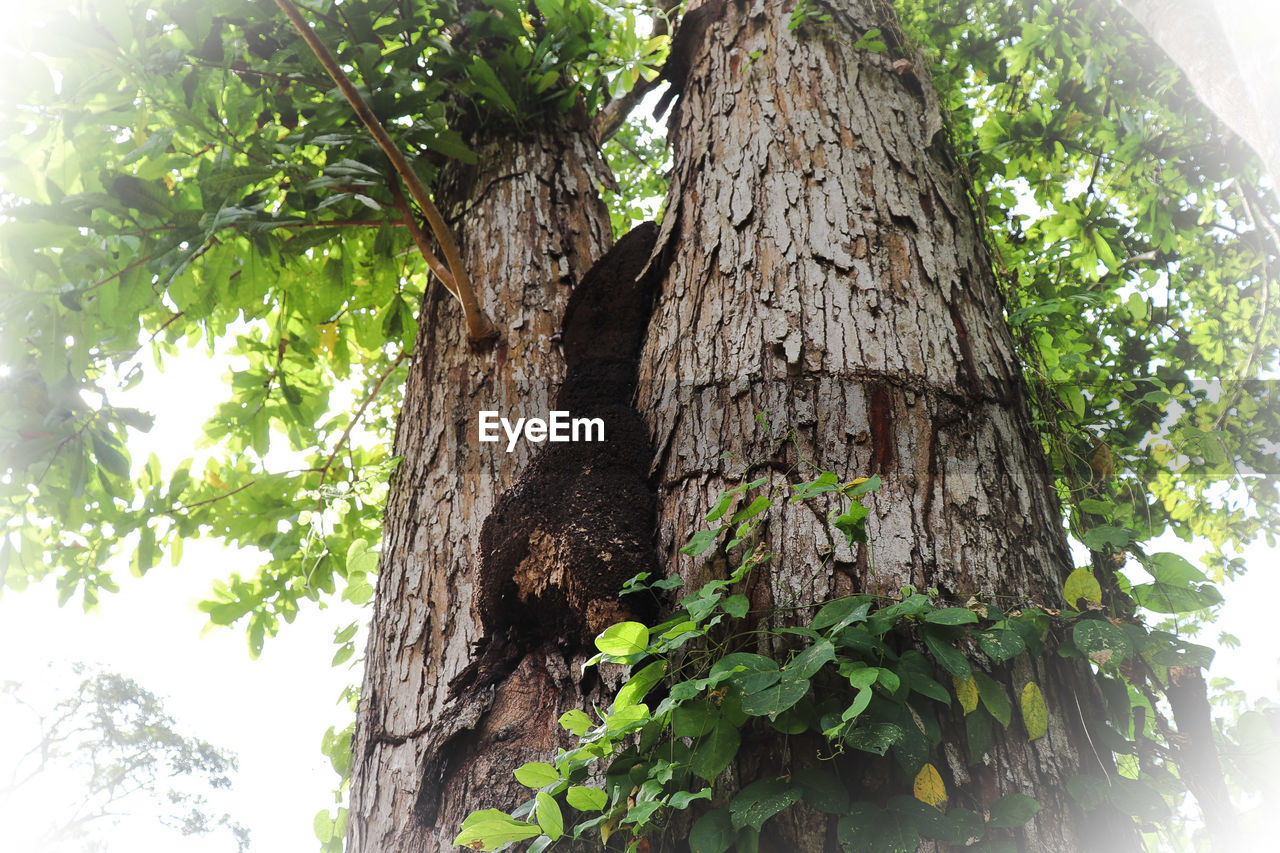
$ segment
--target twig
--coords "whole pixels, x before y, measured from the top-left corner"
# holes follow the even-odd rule
[[[277,5],[281,8],[324,67],[375,139],[407,186],[414,200],[423,213],[445,257],[461,302],[470,340],[475,344],[493,340],[498,332],[481,308],[464,266],[457,244],[418,176],[379,120],[314,31],[309,26],[292,0],[276,0]],[[428,263],[434,268],[441,263],[429,256]]]
[[[398,367],[408,356],[408,352],[402,350],[392,363],[378,378],[365,397],[349,424],[344,430],[334,448],[320,471],[320,478],[319,485],[322,485],[328,473],[341,450],[347,442],[354,427],[361,419],[367,408],[378,395],[386,381]]]
[[[419,251],[426,260],[433,273],[437,276],[448,291],[462,303],[462,300],[452,276],[434,256],[430,248],[426,235],[420,227],[401,190],[397,179],[393,175],[388,184],[396,204],[403,217],[403,224],[409,231]]]

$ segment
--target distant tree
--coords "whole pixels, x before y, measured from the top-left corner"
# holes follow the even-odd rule
[[[39,685],[5,682],[0,689],[0,702],[7,720],[5,754],[14,756],[11,765],[0,769],[0,817],[7,843],[25,842],[41,853],[68,851],[125,851],[138,849],[132,835],[154,821],[183,836],[227,833],[238,852],[249,849],[249,832],[229,815],[211,810],[208,793],[230,789],[236,768],[235,755],[181,732],[156,695],[124,676],[73,665],[69,672],[80,681],[69,691],[56,678]]]

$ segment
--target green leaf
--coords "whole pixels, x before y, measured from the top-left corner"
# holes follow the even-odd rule
[[[730,812],[726,809],[713,809],[700,817],[693,825],[690,832],[689,841],[691,853],[726,853],[732,844],[736,833]]]
[[[950,640],[944,635],[928,628],[922,628],[921,634],[928,649],[943,667],[954,676],[966,680],[970,678],[972,673],[971,666],[963,654],[951,644]]]
[[[803,792],[798,787],[776,779],[762,779],[745,786],[731,801],[730,810],[733,828],[740,829],[747,827],[759,831],[766,821],[801,799]]]
[[[530,788],[541,788],[558,782],[562,779],[559,771],[553,766],[544,762],[529,762],[514,770],[514,777],[523,785]]]
[[[1068,606],[1079,609],[1078,602],[1081,597],[1088,601],[1100,604],[1102,600],[1102,594],[1100,586],[1090,569],[1086,567],[1079,567],[1069,574],[1064,585],[1064,597]]]
[[[562,714],[559,719],[560,725],[572,734],[579,737],[583,736],[591,727],[591,718],[584,712],[577,709],[573,709]]]
[[[1132,655],[1132,647],[1125,633],[1118,627],[1103,619],[1081,619],[1073,628],[1073,642],[1082,651],[1095,663],[1102,665],[1112,662],[1116,663]]]
[[[865,725],[858,725],[846,733],[844,739],[853,748],[883,756],[891,747],[905,736],[903,729],[894,723],[882,722],[876,722]]]
[[[870,511],[855,499],[845,511],[834,519],[833,526],[845,536],[847,544],[851,546],[855,543],[867,542],[867,535],[865,529],[865,519]]]
[[[532,838],[540,834],[539,827],[512,818],[506,813],[496,809],[485,809],[474,812],[467,816],[453,844],[474,849],[489,851],[494,850],[511,843]]]
[[[712,782],[729,766],[741,746],[739,729],[721,716],[707,735],[695,745],[690,765],[692,772],[708,782]]]
[[[763,496],[759,496],[753,500],[751,504],[747,507],[737,512],[730,520],[729,524],[737,524],[755,517],[759,515],[769,508],[771,504],[770,498]]]
[[[111,443],[96,432],[91,431],[91,442],[98,465],[109,473],[122,478],[128,478],[130,474],[130,466],[126,456]]]
[[[809,626],[816,631],[824,631],[828,629],[833,634],[852,624],[865,621],[870,611],[871,602],[863,596],[847,596],[825,604],[817,613]]]
[[[669,797],[667,804],[672,808],[682,810],[688,807],[689,804],[698,800],[709,800],[712,795],[712,789],[706,788],[696,792],[679,791],[673,794]]]
[[[1095,808],[1108,800],[1110,793],[1109,785],[1102,779],[1089,775],[1079,774],[1073,776],[1068,780],[1067,787],[1068,794],[1086,811]]]
[[[749,600],[745,595],[739,594],[735,594],[726,598],[721,602],[721,606],[725,613],[734,618],[741,618],[745,617],[749,610],[750,604]]]
[[[925,622],[934,624],[947,625],[960,625],[977,623],[979,620],[977,615],[969,609],[960,607],[950,607],[929,612],[924,617]]]
[[[564,827],[562,811],[554,798],[546,792],[539,791],[536,796],[535,818],[542,832],[554,841],[558,839],[563,835]]]
[[[604,790],[583,786],[571,786],[566,792],[566,800],[569,806],[580,811],[596,811],[603,810],[608,803],[608,795]]]
[[[1170,812],[1168,805],[1162,796],[1148,785],[1143,782],[1122,777],[1116,777],[1113,781],[1110,796],[1111,803],[1120,811],[1145,821],[1157,823],[1166,819]]]
[[[739,691],[744,694],[754,693],[776,683],[781,677],[780,669],[776,661],[764,656],[750,653],[732,653],[722,658],[712,665],[710,676],[718,682],[721,675]]]
[[[835,660],[835,650],[832,641],[823,639],[806,649],[781,668],[783,680],[808,679],[815,674],[827,663]]]
[[[612,707],[617,710],[627,705],[632,705],[640,703],[655,685],[660,682],[666,671],[666,661],[658,661],[645,667],[631,677],[623,687],[619,690]]]
[[[685,546],[680,549],[680,553],[689,556],[699,556],[715,545],[721,530],[704,530],[696,532]]]
[[[741,698],[741,710],[749,716],[762,716],[767,715],[772,718],[794,705],[808,692],[809,684],[808,680],[783,680],[773,686],[757,692],[745,695]]]
[[[980,697],[984,706],[990,714],[1006,728],[1010,725],[1012,718],[1012,706],[1004,687],[985,673],[975,670],[973,676],[978,688]]]
[[[649,646],[649,630],[643,623],[627,621],[610,626],[596,638],[595,645],[600,652],[616,657],[624,657],[644,652]]]
[[[820,767],[802,769],[793,773],[791,780],[793,784],[800,787],[804,801],[817,810],[829,814],[844,814],[849,810],[850,798],[848,792],[843,784],[835,774]]]
[[[1009,828],[1023,825],[1029,821],[1043,808],[1033,797],[1015,793],[1002,797],[991,804],[989,808],[990,817],[989,822],[992,826],[1003,828]]]
[[[1000,663],[1010,660],[1026,650],[1025,642],[1017,632],[1006,629],[994,629],[978,634],[979,644],[985,654],[995,662]]]

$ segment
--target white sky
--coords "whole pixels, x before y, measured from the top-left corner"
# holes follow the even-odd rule
[[[57,609],[52,586],[46,585],[0,598],[0,680],[40,678],[48,662],[85,661],[131,677],[160,696],[183,732],[239,753],[240,771],[232,794],[221,803],[237,820],[251,828],[253,850],[288,853],[317,850],[311,823],[317,810],[334,806],[331,794],[336,778],[318,748],[326,727],[346,724],[349,712],[335,704],[344,685],[359,681],[359,665],[330,668],[333,631],[360,617],[361,610],[340,602],[323,611],[310,605],[274,639],[268,640],[260,660],[250,661],[242,628],[208,630],[207,618],[193,604],[208,595],[212,578],[253,571],[257,557],[224,551],[213,543],[191,542],[178,569],[163,565],[135,580],[124,566],[116,573],[123,593],[105,597],[99,610],[85,616],[76,605]],[[1240,649],[1219,649],[1211,675],[1230,677],[1253,697],[1280,697],[1280,647],[1275,642],[1274,602],[1280,597],[1280,553],[1259,545],[1248,552],[1250,573],[1227,587],[1220,621],[1201,641],[1212,642],[1222,629],[1242,640]],[[169,464],[189,456],[211,400],[223,395],[221,377],[225,368],[196,355],[183,360],[163,375],[150,375],[133,403],[158,414],[157,424],[145,444]],[[232,850],[229,839],[219,834],[212,845],[174,835],[153,846],[134,835],[117,840],[117,850],[165,849],[181,853]],[[0,803],[0,830],[10,853],[38,853],[21,842],[25,829],[35,830],[45,816],[5,813]],[[4,768],[20,721],[0,718],[0,769]],[[37,5],[0,0],[7,29],[22,27],[23,11]],[[1195,562],[1196,553],[1174,539],[1151,549],[1179,551]],[[1256,9],[1273,6],[1270,0],[1257,0]]]

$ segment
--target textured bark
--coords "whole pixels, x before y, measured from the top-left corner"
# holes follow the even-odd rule
[[[1271,20],[1256,0],[1121,0],[1121,4],[1185,75],[1201,102],[1258,154],[1270,176],[1274,191],[1280,199],[1280,128],[1275,117],[1280,108],[1280,54],[1272,37],[1262,36]]]
[[[392,481],[353,757],[348,850],[357,853],[448,850],[462,818],[475,808],[515,806],[519,801],[511,770],[525,759],[544,759],[554,750],[559,713],[582,702],[569,675],[580,671],[550,648],[527,655],[503,684],[453,695],[448,684],[471,662],[480,631],[473,607],[474,557],[482,522],[530,455],[524,443],[508,454],[504,444],[477,441],[477,412],[486,408],[508,416],[545,416],[564,369],[554,338],[571,288],[612,242],[608,216],[596,193],[598,154],[585,131],[565,126],[528,138],[480,147],[480,167],[450,173],[439,194],[485,308],[504,335],[492,352],[470,352],[458,304],[439,286],[429,289],[420,312],[420,328],[394,448],[404,458]]]
[[[774,559],[750,591],[755,609],[804,605],[860,590],[893,595],[906,583],[959,603],[974,595],[1010,610],[1025,603],[1058,606],[1069,557],[1049,471],[1034,433],[1002,304],[958,171],[949,158],[931,85],[883,54],[853,48],[863,30],[894,27],[873,13],[885,4],[858,0],[829,6],[835,26],[791,33],[779,3],[728,2],[694,59],[672,127],[674,174],[664,229],[670,263],[641,364],[638,407],[652,428],[659,491],[659,547],[670,569],[697,583],[716,567],[676,553],[724,487],[767,473],[778,484],[827,468],[849,478],[879,473],[885,484],[869,503],[869,546],[851,549],[835,537],[823,513],[801,505],[771,512],[764,537]],[[1042,686],[1050,709],[1049,735],[1031,742],[1017,721],[973,769],[954,747],[934,763],[948,773],[952,802],[977,808],[1008,792],[1033,795],[1045,808],[1016,838],[1027,850],[1135,849],[1131,823],[1101,808],[1085,816],[1066,795],[1063,783],[1076,772],[1102,772],[1083,725],[1098,703],[1085,669],[1049,654],[991,673],[1016,696],[1030,679]],[[831,850],[834,833],[829,818],[798,807],[767,824],[761,850]],[[786,772],[786,743],[753,744],[744,780]],[[714,802],[724,805],[730,792],[720,785]],[[758,415],[770,426],[752,429]]]

